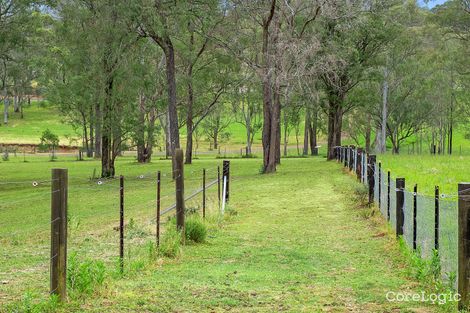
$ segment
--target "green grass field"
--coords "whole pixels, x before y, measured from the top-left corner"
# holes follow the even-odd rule
[[[9,114],[9,120],[8,124],[1,124],[0,129],[0,143],[5,143],[38,144],[43,131],[50,129],[53,133],[58,135],[60,139],[60,144],[65,145],[77,145],[77,142],[70,142],[69,138],[77,138],[77,133],[70,125],[61,122],[59,111],[55,107],[47,105],[46,106],[40,105],[36,102],[32,102],[30,106],[24,108],[24,117],[22,120],[20,113],[15,113],[12,107],[10,107]]]
[[[96,160],[77,161],[75,156],[60,155],[56,161],[50,163],[47,156],[10,154],[10,161],[0,161],[0,246],[0,312],[224,312],[270,312],[275,311],[298,312],[452,312],[452,304],[438,307],[420,303],[391,303],[384,298],[387,291],[419,292],[433,287],[412,278],[415,270],[396,242],[379,214],[361,206],[363,187],[356,183],[354,178],[343,173],[339,164],[325,161],[323,156],[315,158],[283,158],[277,174],[260,176],[261,155],[253,159],[242,159],[237,151],[244,146],[244,127],[233,122],[229,129],[231,136],[229,141],[221,143],[221,157],[232,158],[231,201],[224,219],[220,217],[216,185],[207,192],[208,218],[205,223],[208,230],[208,238],[204,244],[187,244],[176,259],[158,256],[155,250],[155,217],[156,171],[162,171],[162,209],[171,206],[175,200],[170,161],[154,156],[152,164],[138,165],[133,156],[119,157],[116,165],[117,175],[125,175],[125,273],[120,275],[118,265],[119,245],[119,183],[117,179],[105,180],[89,179],[100,174],[100,163]],[[67,168],[69,172],[69,215],[68,226],[69,277],[84,281],[98,275],[96,262],[103,263],[103,283],[90,283],[91,291],[79,292],[70,286],[67,304],[58,305],[49,299],[50,223],[51,168]],[[468,156],[450,156],[408,155],[378,155],[384,170],[391,170],[394,177],[404,176],[409,187],[418,182],[420,192],[431,195],[436,184],[441,186],[441,193],[456,193],[457,182],[467,180],[465,166]],[[33,105],[25,110],[25,120],[11,112],[9,124],[0,126],[0,143],[38,143],[42,131],[48,128],[61,137],[61,144],[77,144],[68,139],[75,133],[71,126],[61,123],[56,108]],[[185,196],[201,188],[203,167],[207,170],[207,182],[214,180],[221,162],[205,140],[193,165],[185,166]],[[200,194],[185,203],[187,207],[200,212],[202,201]],[[295,137],[290,136],[289,156],[296,157]],[[168,219],[173,213],[163,217],[163,234],[172,226]],[[261,138],[258,134],[254,147],[260,149]]]
[[[382,162],[382,167],[384,171],[390,170],[393,177],[405,177],[407,189],[412,191],[414,184],[418,184],[419,192],[429,195],[434,195],[434,187],[439,185],[441,193],[452,195],[457,195],[458,183],[470,181],[470,171],[467,165],[470,161],[470,156],[460,156],[418,155],[380,155],[376,158]]]
[[[33,101],[31,105],[24,108],[24,118],[21,119],[20,113],[15,113],[11,106],[9,112],[9,124],[0,124],[0,143],[13,144],[11,143],[24,144],[38,144],[43,131],[49,129],[55,134],[59,136],[61,145],[66,145],[81,146],[81,129],[76,130],[61,117],[57,108],[45,102],[37,102]],[[228,132],[230,136],[228,140],[220,140],[220,145],[221,155],[226,151],[238,151],[246,146],[246,132],[244,127],[241,123],[232,122],[224,132]],[[296,138],[293,130],[288,138],[290,154],[297,155],[296,146]],[[210,145],[206,136],[202,136],[199,146],[199,152],[208,152]],[[255,135],[253,149],[261,150],[261,131]],[[181,137],[181,143],[184,147],[186,140],[186,129],[184,127],[180,129]],[[157,137],[157,145],[163,147],[162,142],[162,136]],[[299,136],[299,144],[301,148],[303,138]]]
[[[0,163],[0,192],[4,200],[0,202],[0,243],[2,247],[0,266],[0,312],[28,311],[24,308],[39,308],[37,312],[184,312],[220,312],[229,310],[235,312],[345,312],[432,312],[438,308],[418,303],[404,303],[388,302],[385,297],[387,291],[419,291],[424,287],[408,276],[410,271],[394,239],[389,235],[381,218],[368,218],[370,210],[361,208],[359,198],[353,196],[360,187],[353,178],[341,172],[341,165],[319,158],[284,159],[276,175],[259,175],[260,159],[233,159],[231,171],[232,175],[230,208],[223,222],[218,216],[216,188],[210,188],[208,222],[209,236],[204,244],[191,244],[184,246],[181,256],[175,259],[156,257],[152,254],[155,224],[151,221],[155,213],[155,171],[169,174],[170,161],[159,160],[147,165],[137,165],[131,157],[118,159],[117,172],[126,176],[125,195],[126,236],[125,272],[123,276],[117,274],[118,232],[114,229],[118,224],[118,186],[116,180],[106,181],[101,185],[88,179],[99,165],[97,161],[75,161],[71,158],[52,162],[37,157],[24,164],[20,158]],[[69,168],[69,255],[75,255],[80,262],[87,260],[102,260],[105,266],[104,282],[88,294],[71,293],[66,305],[36,304],[47,299],[48,280],[50,215],[50,170],[53,166]],[[208,156],[185,168],[186,194],[200,187],[202,167],[208,169],[208,182],[215,177],[215,170],[220,161]],[[164,208],[173,202],[171,179],[166,175],[163,180]],[[199,196],[187,203],[187,207],[200,207],[201,200]]]

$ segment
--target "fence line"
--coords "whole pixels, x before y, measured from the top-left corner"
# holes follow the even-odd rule
[[[22,281],[22,271],[27,272],[27,277],[36,277],[33,283],[27,283],[40,291],[46,264],[50,263],[50,287],[47,294],[57,294],[61,300],[66,298],[67,248],[67,237],[71,236],[69,240],[73,245],[71,250],[84,256],[89,254],[95,260],[102,260],[114,265],[113,259],[119,258],[119,267],[123,273],[128,249],[143,251],[140,238],[144,238],[149,235],[156,237],[156,247],[159,243],[159,216],[169,213],[177,205],[172,205],[160,212],[156,211],[162,200],[168,201],[182,190],[172,187],[172,192],[164,192],[171,184],[160,190],[161,183],[165,180],[169,183],[184,177],[182,171],[175,176],[171,173],[146,173],[126,178],[122,177],[114,178],[94,179],[66,178],[64,183],[63,177],[48,179],[25,179],[24,181],[0,182],[0,186],[8,191],[21,186],[29,188],[42,187],[41,189],[34,189],[34,193],[21,198],[3,201],[0,205],[0,213],[13,209],[19,205],[29,205],[32,200],[35,208],[41,215],[34,217],[29,213],[28,219],[35,219],[38,226],[18,231],[12,225],[11,230],[0,235],[0,240],[11,244],[10,249],[4,252],[4,258],[16,257],[24,260],[19,268],[12,268],[15,263],[5,263],[0,273],[2,277],[12,270],[11,278],[17,281]],[[193,188],[195,182],[202,182],[202,187],[196,187],[183,201],[200,202],[196,197],[202,193],[203,215],[209,202],[212,209],[218,211],[221,193],[210,187],[216,185],[220,186],[220,165],[204,169],[187,171],[188,178],[183,180]],[[89,201],[90,206],[112,207],[111,211],[104,212],[106,217],[111,215],[114,222],[119,222],[117,227],[107,227],[103,229],[83,228],[86,233],[78,234],[80,219],[91,214],[86,211],[74,211],[72,216],[67,214],[67,198],[73,195],[75,190],[86,194],[85,201]],[[154,216],[148,223],[140,218],[145,208],[154,209]],[[154,199],[146,201],[139,195],[148,194],[144,189],[153,187],[155,194]],[[43,214],[47,214],[46,205],[41,201],[47,201],[50,196],[52,216],[46,221]],[[13,293],[4,294],[0,287],[0,299],[14,299]],[[44,247],[47,232],[46,228],[50,228],[51,245]],[[41,261],[48,254],[40,249],[50,247],[48,260]],[[154,223],[158,225],[149,233],[145,229]],[[132,231],[140,231],[143,235],[136,234],[144,237],[132,237]],[[137,218],[139,230],[132,230],[135,224],[133,218]],[[14,243],[17,239],[26,241],[20,245]],[[14,223],[19,224],[23,216],[19,216]],[[105,245],[112,249],[100,249],[100,245]],[[62,176],[67,171],[54,169],[59,172]],[[38,217],[44,219],[44,223],[36,221]],[[26,248],[35,245],[34,251]],[[137,190],[142,190],[137,194],[132,194]],[[104,201],[100,204],[98,196]],[[138,199],[137,203],[129,199]],[[43,187],[50,187],[47,192]],[[7,278],[6,284],[11,284]],[[69,186],[70,182],[77,183]]]
[[[470,281],[470,250],[470,226],[466,224],[470,217],[470,184],[459,184],[457,194],[441,194],[437,185],[433,197],[418,193],[418,185],[405,184],[405,178],[395,177],[389,171],[385,174],[382,162],[377,162],[376,156],[365,153],[362,149],[351,146],[335,147],[336,160],[351,171],[357,174],[359,181],[368,187],[370,205],[375,203],[384,218],[390,225],[395,232],[397,237],[401,237],[407,245],[423,258],[437,257],[440,261],[441,277],[457,288],[461,296],[459,308],[467,307],[470,303],[469,291]],[[407,186],[412,186],[412,191],[407,190]]]

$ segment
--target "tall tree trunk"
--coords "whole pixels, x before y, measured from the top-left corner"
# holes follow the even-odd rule
[[[90,142],[87,148],[86,155],[88,158],[93,157],[94,141],[94,125],[93,108],[91,108],[90,111],[90,117],[88,122],[88,126],[90,131],[90,137],[89,142]]]
[[[101,174],[102,177],[114,177],[115,173],[114,165],[113,150],[112,144],[113,142],[113,118],[112,114],[113,109],[112,96],[114,81],[113,77],[109,77],[105,89],[105,97],[103,109],[103,119],[102,138],[101,163],[102,167]]]
[[[165,132],[165,158],[168,159],[172,157],[171,152],[171,144],[170,135],[169,120],[169,116],[168,111],[166,115]]]
[[[168,90],[168,104],[169,126],[170,144],[170,148],[173,162],[173,170],[176,165],[174,157],[175,153],[174,154],[175,150],[180,148],[179,132],[178,123],[177,109],[176,86],[176,78],[175,57],[174,48],[172,42],[168,36],[164,38],[166,47],[164,50],[165,54],[166,66],[167,86]]]
[[[379,145],[377,147],[377,151],[381,153],[385,153],[386,151],[386,139],[387,137],[386,130],[388,111],[388,77],[389,73],[387,68],[385,68],[384,71],[383,92],[382,118],[381,125],[381,134],[379,142],[378,141]]]
[[[188,81],[187,84],[188,91],[187,112],[186,124],[187,132],[187,140],[185,158],[185,164],[192,164],[193,138],[193,105],[194,99],[192,79],[192,66],[190,65],[188,69],[187,77]]]
[[[311,125],[310,116],[310,111],[307,107],[305,114],[304,133],[303,151],[303,155],[308,155],[309,145],[309,133]]]
[[[94,157],[96,158],[100,158],[101,156],[102,144],[102,139],[101,141],[102,135],[102,117],[101,106],[99,102],[96,102],[94,109],[95,109],[94,119],[95,131],[95,148],[94,146],[95,153]]]
[[[152,109],[149,114],[148,128],[147,133],[147,140],[146,147],[147,157],[146,162],[148,163],[151,161],[153,153],[153,147],[155,139],[155,126],[156,118],[155,109]]]
[[[219,144],[218,143],[219,131],[218,127],[214,127],[213,130],[213,146],[215,150],[218,149]]]
[[[251,133],[251,115],[249,111],[246,118],[246,154],[248,155],[252,153],[252,149],[251,148],[252,144],[251,140],[252,136]]]
[[[93,153],[94,141],[95,137],[94,136],[94,132],[93,123],[91,122],[89,123],[90,135],[90,143],[88,147],[87,148],[86,156],[89,158],[93,157]]]
[[[280,154],[281,145],[280,144],[280,128],[281,106],[281,100],[280,102],[281,97],[280,90],[279,81],[276,79],[274,94],[274,99],[272,113],[272,120],[271,124],[272,128],[271,130],[272,134],[272,139],[273,139],[272,143],[274,146],[274,154],[275,164],[280,164],[281,159]]]
[[[318,112],[316,109],[313,113],[313,118],[311,122],[309,124],[309,134],[311,154],[313,156],[317,156],[318,154],[317,141],[318,118]]]
[[[14,103],[14,112],[17,113],[20,111],[19,108],[19,98],[17,94],[15,94],[13,99]]]
[[[262,78],[263,100],[263,129],[262,133],[263,153],[263,173],[271,173],[276,171],[276,138],[276,134],[272,131],[276,126],[272,125],[274,120],[272,112],[273,108],[272,88],[271,79],[271,73],[272,63],[269,51],[269,37],[270,33],[269,28],[275,12],[276,4],[276,0],[271,0],[271,8],[268,17],[263,22],[262,51]]]
[[[138,121],[135,132],[136,134],[137,156],[138,163],[147,163],[147,157],[145,139],[145,113],[146,106],[145,102],[146,100],[143,94],[139,94],[138,113]]]

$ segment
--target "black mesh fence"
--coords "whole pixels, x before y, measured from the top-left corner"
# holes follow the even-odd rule
[[[416,251],[422,258],[427,259],[432,257],[436,248],[440,261],[442,278],[455,284],[457,282],[456,275],[458,267],[458,195],[442,195],[434,196],[422,194],[413,190],[413,182],[406,182],[407,187],[403,190],[396,190],[396,178],[392,174],[389,187],[387,176],[388,172],[380,170],[377,162],[371,165],[374,177],[373,200],[378,206],[382,216],[387,220],[390,216],[389,223],[395,233],[397,226],[397,208],[397,196],[397,192],[403,192],[404,198],[403,212],[404,217],[403,226],[403,239],[411,249],[416,245]],[[362,184],[368,185],[367,160],[366,153],[358,154],[354,151],[355,160],[354,167],[361,167],[361,180]]]

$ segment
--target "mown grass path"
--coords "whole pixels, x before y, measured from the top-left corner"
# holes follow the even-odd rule
[[[383,233],[384,226],[362,217],[355,201],[350,195],[356,184],[352,177],[342,173],[339,164],[318,159],[285,159],[276,175],[255,175],[260,160],[240,160],[231,162],[233,179],[231,197],[231,205],[239,214],[227,222],[223,228],[213,233],[206,244],[185,246],[182,257],[177,260],[165,260],[127,278],[111,282],[107,288],[74,309],[81,311],[108,312],[285,312],[432,312],[433,308],[420,303],[389,303],[385,297],[386,291],[420,291],[417,283],[405,276],[406,266],[400,261],[401,257],[395,241]]]

